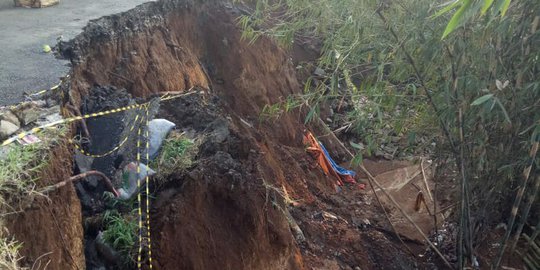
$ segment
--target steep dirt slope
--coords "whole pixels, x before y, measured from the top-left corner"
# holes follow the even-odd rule
[[[83,236],[82,220],[80,203],[73,186],[69,186],[50,193],[47,198],[40,196],[35,196],[31,204],[21,213],[7,217],[6,224],[10,234],[22,244],[21,254],[23,255],[22,266],[33,267],[33,269],[84,269]],[[65,145],[55,146],[51,153],[50,162],[43,170],[39,185],[43,187],[57,183],[70,177],[72,172],[71,151],[67,148],[67,141]]]
[[[187,91],[193,87],[204,90],[205,94],[164,102],[158,114],[174,121],[179,128],[190,129],[206,137],[189,173],[174,175],[166,185],[157,188],[151,218],[154,266],[159,269],[313,269],[401,269],[414,267],[414,261],[403,253],[385,233],[354,221],[369,217],[375,224],[381,221],[367,195],[354,186],[337,195],[331,179],[323,175],[310,156],[305,153],[302,138],[304,129],[302,112],[298,111],[284,115],[274,121],[259,121],[259,113],[263,106],[275,102],[301,90],[290,56],[265,37],[250,45],[240,39],[241,34],[235,22],[238,11],[227,4],[215,1],[167,0],[140,6],[131,11],[91,22],[75,40],[60,45],[61,53],[73,63],[70,86],[66,93],[64,102],[79,106],[82,97],[86,96],[95,84],[126,89],[135,96],[144,98],[157,93],[171,91]],[[323,210],[340,214],[335,220],[322,215]],[[336,144],[326,139],[330,152],[337,152]],[[297,223],[304,232],[304,237],[295,229]],[[296,202],[288,205],[284,201],[284,196]]]

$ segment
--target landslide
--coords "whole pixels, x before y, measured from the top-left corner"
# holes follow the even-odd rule
[[[403,252],[398,243],[389,233],[374,226],[384,221],[368,193],[352,186],[337,194],[333,180],[323,174],[314,161],[304,150],[302,139],[305,129],[303,112],[299,110],[284,114],[274,121],[261,121],[259,114],[265,105],[279,102],[288,96],[302,91],[302,86],[296,76],[291,56],[268,39],[262,37],[253,44],[243,41],[235,19],[241,12],[224,1],[164,0],[145,4],[127,12],[91,21],[81,34],[73,40],[58,45],[62,56],[71,60],[72,67],[70,78],[64,88],[63,102],[78,107],[96,86],[110,86],[121,89],[142,100],[159,93],[196,90],[203,92],[193,96],[162,102],[157,116],[173,121],[179,129],[194,132],[204,138],[193,164],[187,171],[173,174],[165,184],[154,185],[150,219],[152,242],[153,266],[157,269],[411,269],[418,266],[414,259]],[[325,137],[324,141],[329,151],[343,159],[343,150],[335,139]],[[84,258],[82,245],[70,245],[77,262]],[[49,269],[66,269],[68,259],[63,259]],[[36,250],[43,245],[59,245],[61,238],[54,243],[34,242]],[[74,203],[71,199],[56,206],[53,212]],[[69,216],[74,220],[72,225],[81,230],[80,217]],[[71,235],[70,240],[83,242],[82,235]]]

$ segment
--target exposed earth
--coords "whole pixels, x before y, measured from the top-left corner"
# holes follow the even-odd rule
[[[93,20],[73,40],[58,43],[59,54],[71,64],[69,75],[58,92],[64,117],[95,112],[147,101],[167,92],[192,94],[161,102],[150,115],[175,122],[177,130],[200,139],[194,160],[188,169],[173,173],[164,181],[151,183],[150,226],[152,261],[145,255],[142,259],[146,270],[151,262],[154,269],[444,269],[445,265],[428,247],[425,241],[378,188],[373,193],[364,174],[358,170],[357,183],[338,187],[333,177],[325,175],[312,156],[306,152],[303,137],[308,129],[321,140],[338,163],[349,166],[348,148],[335,136],[328,136],[320,119],[304,125],[306,111],[300,108],[270,121],[259,118],[262,108],[303,90],[295,65],[318,55],[302,47],[286,52],[264,36],[251,45],[241,39],[241,32],[235,20],[241,11],[230,4],[217,1],[165,0],[141,5],[125,13]],[[118,269],[117,265],[98,250],[93,242],[103,225],[97,220],[105,207],[101,200],[104,188],[86,181],[76,186],[68,185],[51,194],[48,199],[37,200],[29,210],[8,219],[8,229],[22,244],[23,265],[30,267],[37,261],[49,261],[47,269]],[[429,162],[365,160],[364,165],[419,225],[424,234],[429,235],[443,220],[442,215],[436,225],[430,210],[434,204],[427,195],[434,190]],[[107,124],[89,121],[88,128],[94,140],[88,148],[98,152],[110,149],[128,129],[130,113],[126,112],[119,118],[107,118]],[[54,161],[44,172],[40,184],[44,186],[61,181],[81,171],[74,159],[75,150],[66,142],[55,146]],[[125,149],[109,157],[94,160],[91,165],[113,178],[114,170],[134,156],[134,141],[129,140]],[[72,123],[69,136],[84,134],[82,125]],[[399,239],[385,216],[387,212],[403,242]],[[426,208],[418,206],[419,193],[423,194]],[[57,76],[65,68],[54,68],[49,75]],[[25,46],[33,47],[34,41],[27,41]],[[82,198],[89,192],[89,199]]]

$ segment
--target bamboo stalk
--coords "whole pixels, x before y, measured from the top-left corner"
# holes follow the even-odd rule
[[[537,175],[532,191],[529,195],[526,202],[525,208],[522,213],[521,216],[521,220],[516,231],[512,242],[513,242],[510,250],[511,250],[512,253],[515,249],[519,240],[521,233],[526,222],[531,208],[536,198],[538,191],[540,187],[540,174],[538,177]]]
[[[424,160],[422,157],[421,162],[421,164],[420,164],[422,175],[423,181],[425,185],[429,198],[432,201],[434,201],[433,197],[431,193],[430,188],[427,181],[425,172],[423,164]]]
[[[496,258],[493,269],[498,269],[502,260],[502,258],[512,231],[517,214],[519,208],[522,200],[525,189],[526,189],[534,159],[538,150],[539,143],[537,140],[532,146],[530,152],[530,165],[524,169],[524,180],[516,195],[511,212],[511,216],[508,224],[507,229],[502,241],[498,256]]]
[[[540,221],[539,221],[535,228],[535,230],[531,236],[529,241],[528,243],[529,245],[533,243],[538,235],[540,234]]]
[[[525,234],[523,234],[523,236],[529,243],[529,247],[531,247],[533,251],[540,255],[540,249],[539,245],[536,244],[536,242],[532,241],[532,238]]]

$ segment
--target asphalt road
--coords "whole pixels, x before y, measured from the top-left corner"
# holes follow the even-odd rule
[[[59,82],[59,78],[65,75],[69,69],[66,61],[56,59],[52,54],[43,53],[43,44],[53,46],[57,43],[57,38],[61,36],[63,40],[68,40],[76,36],[89,21],[100,17],[125,11],[150,0],[60,0],[60,4],[55,6],[41,9],[15,8],[12,0],[0,0],[0,106],[12,104],[22,100],[22,95],[24,91],[31,93],[52,87]]]

